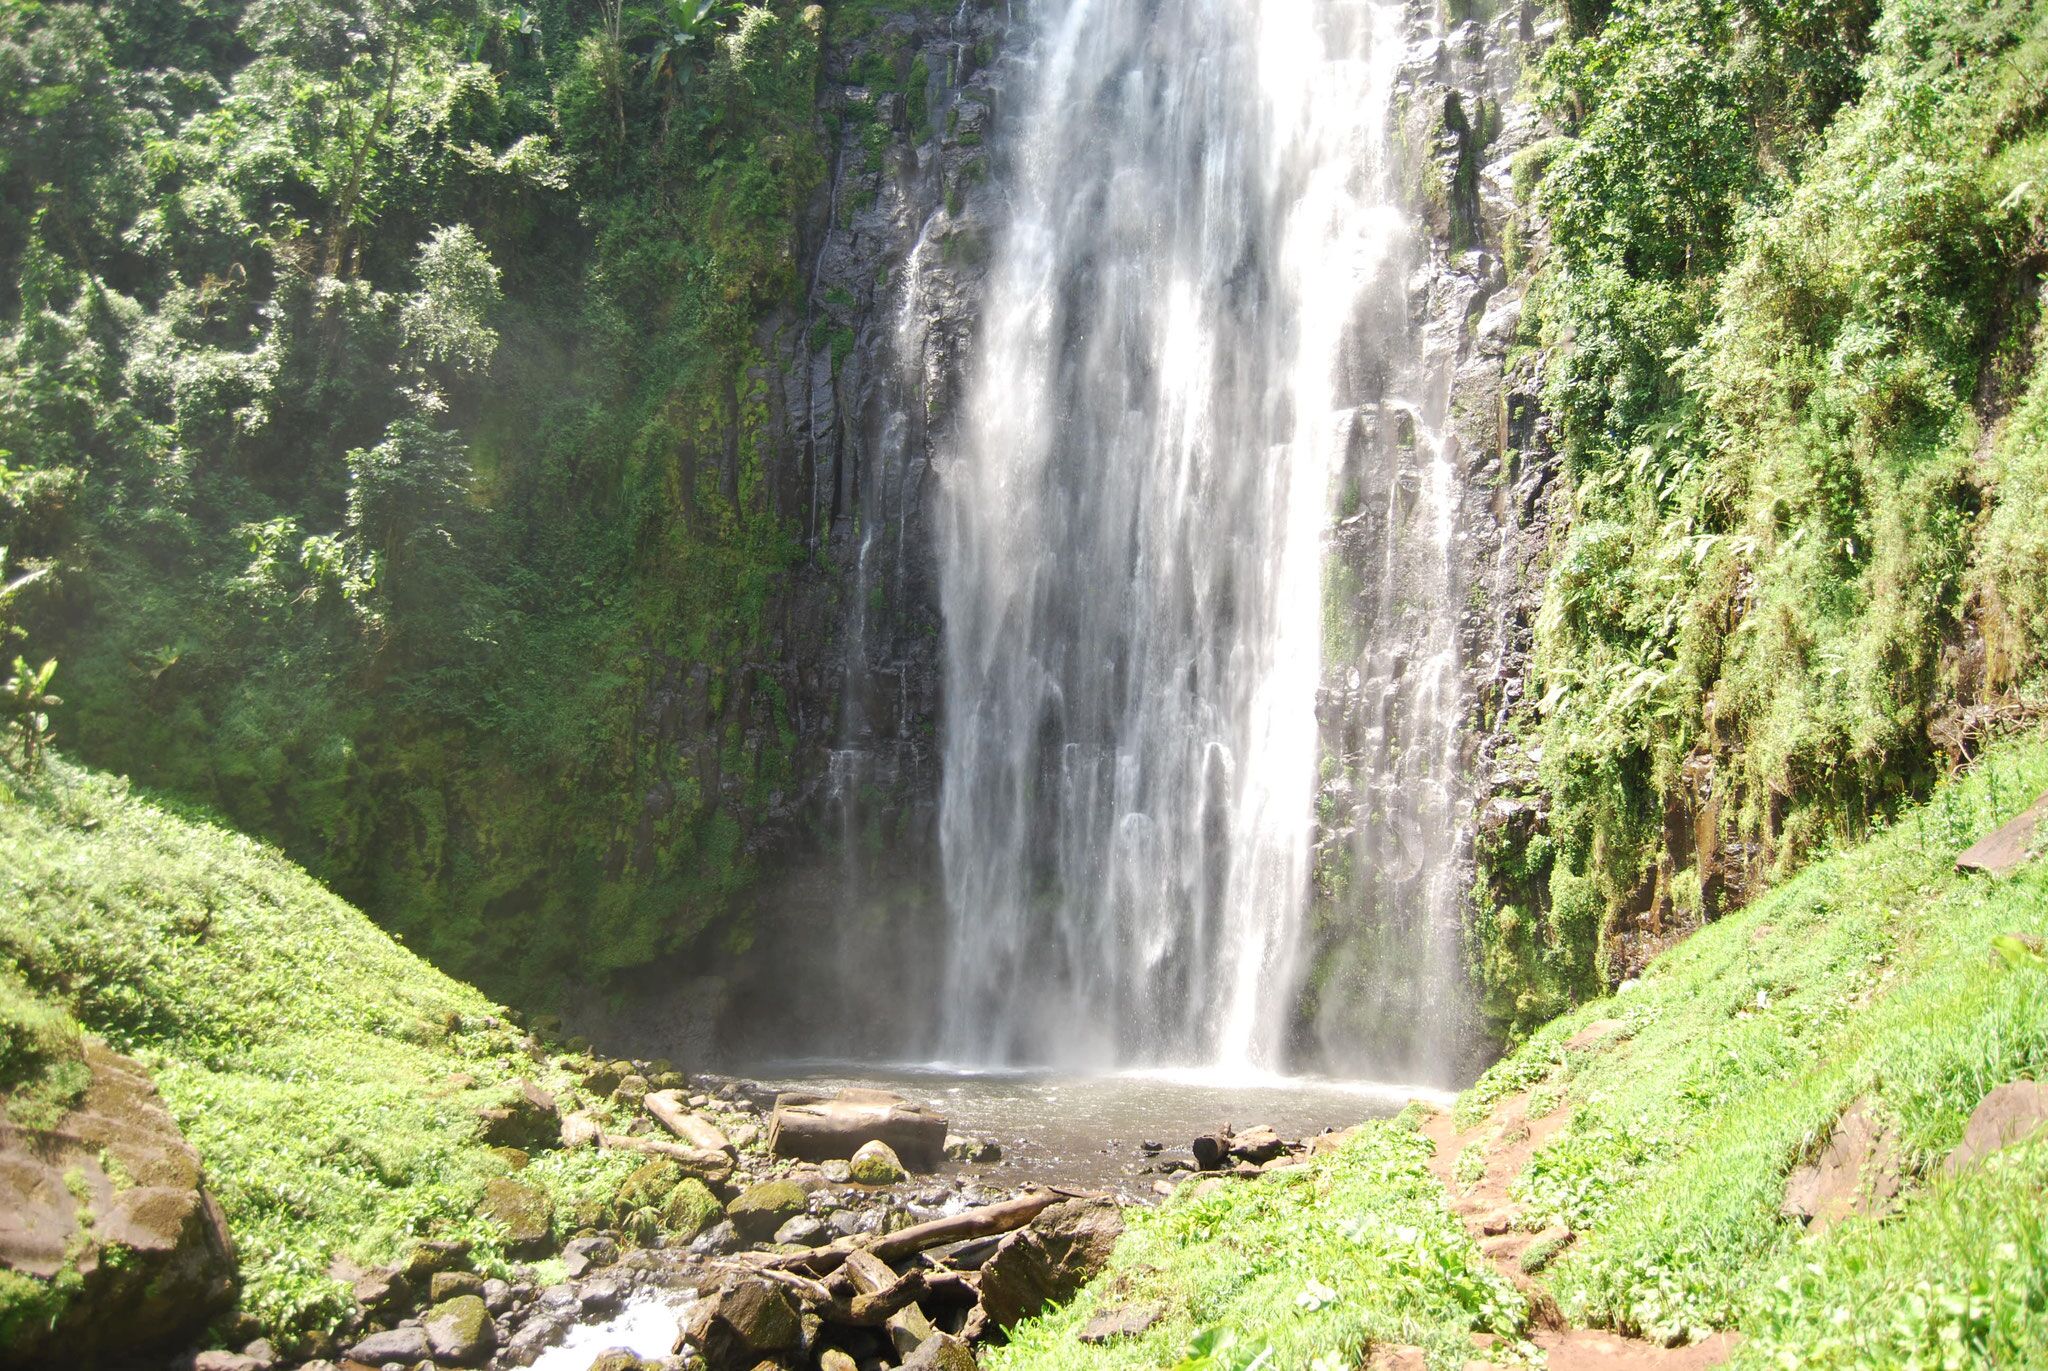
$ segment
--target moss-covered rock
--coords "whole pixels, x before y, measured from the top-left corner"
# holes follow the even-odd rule
[[[726,1211],[738,1234],[749,1242],[768,1239],[784,1221],[807,1209],[807,1196],[801,1187],[787,1180],[775,1180],[761,1183],[749,1188],[731,1202]]]
[[[496,1178],[487,1183],[482,1212],[504,1227],[506,1250],[517,1256],[539,1255],[551,1245],[555,1206],[549,1194],[538,1187],[509,1178]]]
[[[457,1366],[479,1365],[496,1345],[496,1328],[481,1297],[465,1294],[434,1306],[424,1318],[424,1329],[433,1357],[440,1362]]]
[[[896,1153],[885,1143],[878,1140],[871,1140],[860,1147],[849,1162],[849,1174],[855,1182],[866,1185],[889,1185],[905,1179],[906,1173]]]
[[[663,1206],[662,1219],[664,1228],[671,1233],[684,1237],[694,1237],[719,1220],[724,1208],[706,1185],[694,1178],[685,1178],[674,1187]]]
[[[72,1106],[54,1103],[45,1128],[0,1118],[0,1204],[9,1218],[0,1228],[0,1363],[29,1365],[83,1362],[118,1356],[189,1336],[230,1301],[236,1279],[234,1251],[222,1213],[204,1184],[198,1155],[180,1132],[140,1064],[90,1039],[73,1039],[85,1085]]]
[[[633,1172],[620,1187],[615,1200],[616,1209],[627,1212],[643,1208],[659,1208],[686,1175],[678,1164],[668,1159],[656,1159],[646,1163]]]

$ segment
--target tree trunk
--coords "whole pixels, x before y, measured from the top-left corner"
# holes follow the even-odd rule
[[[889,1146],[908,1169],[933,1171],[942,1163],[947,1124],[942,1116],[882,1092],[846,1092],[832,1099],[786,1094],[778,1098],[769,1130],[769,1147],[773,1156],[814,1162],[849,1158],[865,1143],[878,1140]]]

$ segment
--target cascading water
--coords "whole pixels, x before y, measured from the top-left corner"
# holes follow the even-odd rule
[[[1395,201],[1387,128],[1402,39],[1400,5],[1329,0],[1043,0],[1009,137],[1010,220],[996,242],[956,450],[944,455],[940,552],[946,659],[941,844],[950,927],[942,1048],[961,1060],[1279,1066],[1301,980],[1319,756],[1316,699],[1322,669],[1324,537],[1361,390],[1384,384],[1384,359],[1360,355],[1369,301],[1399,300],[1408,235]]]

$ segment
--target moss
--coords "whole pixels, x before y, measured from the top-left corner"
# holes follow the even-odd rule
[[[716,1197],[702,1182],[693,1178],[685,1178],[671,1190],[662,1210],[663,1227],[673,1234],[686,1238],[694,1237],[717,1222],[725,1210]]]

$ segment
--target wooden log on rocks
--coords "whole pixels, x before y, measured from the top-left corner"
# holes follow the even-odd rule
[[[875,1140],[886,1144],[910,1170],[935,1171],[943,1162],[947,1122],[941,1115],[886,1092],[848,1089],[830,1100],[807,1094],[786,1094],[778,1097],[771,1120],[768,1141],[772,1156],[814,1162],[849,1159],[864,1144]]]
[[[605,1132],[600,1134],[599,1143],[602,1148],[632,1151],[676,1161],[686,1174],[709,1183],[722,1183],[732,1175],[733,1160],[723,1153],[698,1149],[660,1139]]]
[[[665,1090],[649,1093],[642,1102],[648,1113],[691,1147],[703,1151],[734,1155],[737,1149],[721,1130],[707,1120],[689,1110],[680,1091]]]
[[[942,1244],[1008,1232],[1025,1225],[1049,1207],[1069,1198],[1100,1198],[1076,1192],[1047,1189],[912,1226],[857,1245],[883,1263],[892,1262]],[[857,1244],[849,1240],[826,1247],[780,1257],[770,1264],[785,1270],[807,1271],[818,1276],[837,1270]]]

